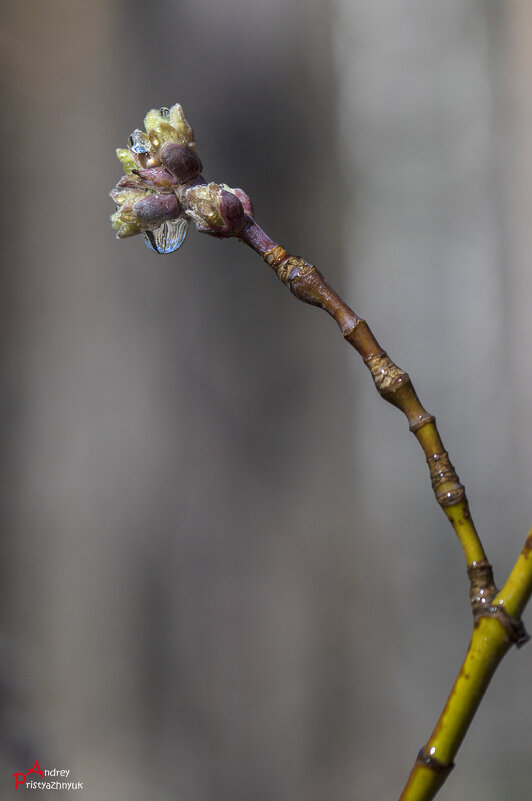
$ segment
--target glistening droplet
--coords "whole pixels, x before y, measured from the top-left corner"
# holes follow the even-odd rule
[[[128,146],[131,151],[138,154],[148,153],[150,149],[150,141],[147,135],[137,128],[129,137],[128,142]]]
[[[169,108],[167,107],[161,107],[159,110],[160,115],[165,117],[169,116],[170,112]]]
[[[186,236],[189,222],[186,218],[181,217],[176,220],[165,222],[157,228],[153,230],[148,230],[143,232],[143,237],[148,247],[157,253],[161,254],[165,254],[173,252],[181,246]]]

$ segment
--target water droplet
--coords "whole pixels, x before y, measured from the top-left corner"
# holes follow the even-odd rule
[[[150,149],[150,141],[147,135],[137,128],[129,137],[128,142],[128,146],[131,151],[138,154],[148,153]]]
[[[161,107],[159,110],[160,115],[165,117],[169,116],[170,112],[170,109],[167,107]]]
[[[165,254],[173,252],[181,246],[186,236],[189,222],[186,218],[181,217],[176,220],[171,221],[167,221],[154,230],[143,232],[143,237],[148,247],[159,254]]]

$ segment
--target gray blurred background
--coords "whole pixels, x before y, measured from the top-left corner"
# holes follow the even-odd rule
[[[0,639],[1,799],[13,798],[13,775],[34,765],[71,769],[70,780],[84,780],[86,801],[394,801],[420,748],[432,729],[466,649],[471,626],[463,557],[448,523],[432,497],[426,464],[402,416],[378,398],[365,367],[324,313],[298,303],[251,250],[191,232],[179,253],[162,258],[148,251],[139,238],[116,242],[107,219],[114,208],[107,194],[122,172],[114,153],[151,107],[181,102],[195,134],[206,177],[243,187],[253,198],[259,223],[290,250],[315,263],[373,329],[388,353],[411,374],[424,405],[437,416],[442,436],[468,492],[477,524],[501,584],[532,523],[530,447],[532,443],[530,212],[532,193],[532,5],[524,0],[268,0],[165,0],[155,3],[66,0],[3,0],[1,34],[3,180],[2,367],[2,623]],[[473,724],[441,801],[524,801],[532,779],[531,646],[506,657]]]

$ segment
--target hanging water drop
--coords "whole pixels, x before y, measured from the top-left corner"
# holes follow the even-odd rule
[[[148,247],[157,253],[162,254],[167,254],[175,251],[181,246],[186,236],[189,222],[186,218],[180,217],[178,219],[165,222],[157,228],[153,230],[148,230],[143,232],[143,237]]]
[[[128,146],[131,151],[138,154],[148,153],[150,149],[150,141],[147,134],[137,128],[129,137],[128,142]]]

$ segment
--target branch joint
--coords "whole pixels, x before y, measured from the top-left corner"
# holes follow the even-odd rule
[[[433,491],[440,506],[444,507],[454,505],[464,500],[465,496],[465,487],[460,483],[459,479],[446,451],[432,454],[427,457]]]
[[[426,753],[426,746],[420,750],[416,760],[416,764],[427,768],[444,780],[452,770],[454,767],[454,763],[446,764],[443,763],[435,757]]]
[[[481,614],[484,609],[488,609],[492,606],[492,602],[498,591],[494,581],[493,570],[489,561],[485,558],[484,560],[474,561],[467,569],[468,576],[470,581],[470,600],[473,614],[475,619]]]
[[[298,279],[303,279],[317,269],[304,259],[290,254],[282,246],[277,246],[265,254],[265,260],[275,271],[279,279],[284,283],[290,285],[293,280]]]
[[[435,417],[432,415],[427,413],[427,414],[421,416],[414,422],[409,426],[409,430],[414,434],[426,425],[435,425]]]
[[[381,350],[379,353],[371,355],[363,360],[371,373],[377,390],[382,397],[393,404],[393,397],[398,390],[406,385],[411,383],[409,375],[392,361],[385,351]]]
[[[507,640],[520,648],[530,640],[530,636],[527,631],[521,619],[514,618],[506,610],[502,602],[498,604],[491,604],[488,606],[477,610],[473,610],[475,621],[475,625],[478,625],[478,621],[483,617],[489,617],[497,619],[500,624],[507,632]]]

